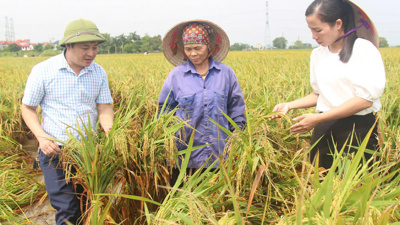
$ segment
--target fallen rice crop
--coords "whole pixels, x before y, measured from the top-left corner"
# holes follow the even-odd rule
[[[307,156],[310,134],[294,135],[287,130],[295,116],[314,109],[295,111],[280,119],[272,121],[267,120],[275,104],[304,96],[312,91],[309,82],[309,60],[310,50],[231,52],[224,62],[235,70],[245,98],[248,127],[243,131],[229,133],[229,146],[226,150],[227,158],[221,165],[220,170],[190,177],[181,176],[182,186],[169,187],[167,183],[170,169],[164,160],[174,161],[177,157],[173,136],[183,123],[170,114],[157,118],[157,101],[160,88],[172,67],[161,54],[137,55],[99,55],[95,60],[107,71],[113,98],[116,118],[112,133],[107,137],[95,134],[86,142],[69,142],[70,151],[65,151],[65,168],[76,167],[78,173],[70,178],[72,182],[84,185],[91,207],[86,217],[87,224],[269,224],[387,224],[400,220],[399,200],[400,196],[399,156],[400,144],[399,128],[400,122],[400,48],[380,49],[386,66],[387,86],[382,98],[382,111],[378,113],[381,145],[381,163],[369,168],[356,168],[361,153],[352,158],[340,158],[340,148],[335,163],[338,172],[329,172],[323,180],[319,172],[310,165]],[[19,108],[25,82],[32,66],[46,58],[0,58],[0,97],[1,135],[15,143],[22,143],[31,136],[22,123]],[[7,210],[0,211],[0,222],[16,216],[22,209],[16,197],[11,203],[0,196],[0,206],[7,205]],[[19,147],[9,144],[1,150],[3,159],[14,160],[10,165],[27,165],[20,155],[14,156],[10,152],[20,151]],[[0,167],[7,175],[17,177],[11,169]],[[31,183],[20,183],[31,191],[36,190]],[[30,198],[29,205],[36,200]],[[366,148],[360,147],[360,153]],[[81,132],[89,133],[82,128]],[[2,181],[3,186],[9,183]]]

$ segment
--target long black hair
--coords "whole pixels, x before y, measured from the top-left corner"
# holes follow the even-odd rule
[[[355,22],[353,8],[347,0],[314,0],[309,6],[306,11],[305,15],[308,16],[315,14],[322,22],[327,22],[331,27],[335,25],[337,20],[341,19],[343,23],[342,27],[345,34],[346,33],[355,28]],[[351,33],[351,34],[344,38],[343,46],[341,51],[339,54],[340,60],[344,63],[348,62],[352,54],[354,44],[357,37],[356,32]]]

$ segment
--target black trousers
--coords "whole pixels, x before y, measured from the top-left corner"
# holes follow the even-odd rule
[[[328,169],[332,166],[333,160],[333,154],[335,150],[334,144],[336,147],[337,151],[340,151],[347,140],[348,142],[344,152],[350,153],[355,152],[358,148],[348,148],[349,145],[358,147],[364,139],[367,134],[374,125],[376,121],[375,115],[371,113],[366,115],[356,115],[336,120],[328,121],[317,125],[314,130],[311,140],[311,146],[321,138],[321,139],[310,152],[310,159],[312,163],[319,152],[319,166]],[[373,150],[377,151],[379,147],[378,138],[377,126],[375,126],[368,142],[367,149]],[[364,156],[366,160],[370,159],[373,156],[365,151]],[[353,133],[353,140],[350,144],[351,136]]]

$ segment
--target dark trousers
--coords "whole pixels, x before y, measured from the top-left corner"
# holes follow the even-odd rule
[[[81,215],[80,202],[76,194],[83,192],[83,188],[80,186],[78,186],[76,191],[71,182],[67,184],[65,180],[65,174],[59,161],[59,155],[55,155],[52,157],[47,156],[40,151],[39,153],[40,165],[43,172],[45,182],[46,190],[48,194],[52,207],[57,210],[55,217],[57,225],[66,224],[66,220],[72,224],[81,224],[77,221]]]
[[[358,147],[364,139],[367,134],[374,125],[376,120],[375,116],[371,113],[369,114],[360,116],[356,115],[336,120],[328,121],[317,125],[314,130],[311,140],[311,145],[312,145],[319,140],[315,147],[310,152],[310,159],[312,163],[318,152],[319,154],[319,166],[328,169],[332,166],[333,161],[334,145],[335,143],[338,153],[348,139],[348,142],[344,152],[354,153],[358,148],[352,148],[349,150],[348,145]],[[379,149],[377,126],[375,126],[369,140],[366,148],[375,151]],[[365,151],[364,156],[367,161],[373,156]],[[350,141],[353,130],[354,130],[352,144]]]

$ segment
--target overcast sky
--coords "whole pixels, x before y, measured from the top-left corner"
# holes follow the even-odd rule
[[[60,40],[63,36],[65,27],[70,21],[80,18],[89,19],[96,23],[101,33],[109,33],[113,36],[136,31],[141,36],[148,34],[152,36],[160,34],[162,36],[174,25],[182,21],[193,19],[206,19],[214,22],[223,28],[227,33],[232,44],[237,42],[250,44],[254,46],[260,43],[264,45],[265,41],[266,13],[266,0],[140,0],[15,0],[0,0],[0,40],[5,40],[5,17],[12,18],[16,39],[30,39],[32,43]],[[317,44],[311,39],[311,34],[305,21],[304,12],[312,0],[268,0],[269,8],[269,19],[271,40],[282,35],[287,39],[290,46],[298,39],[306,43]],[[355,0],[369,15],[375,24],[381,37],[386,37],[391,46],[400,45],[400,0]]]

